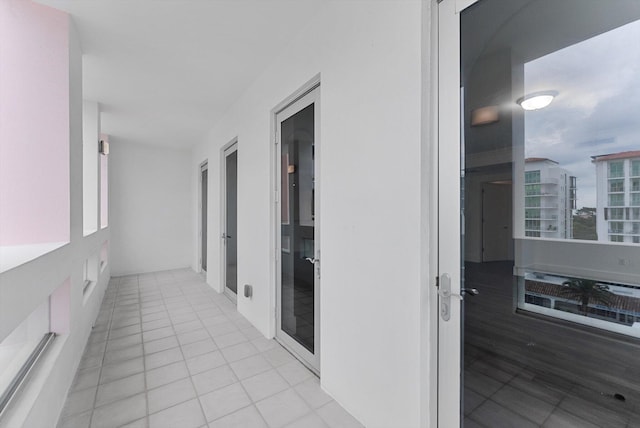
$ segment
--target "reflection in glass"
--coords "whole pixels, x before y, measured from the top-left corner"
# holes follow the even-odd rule
[[[640,402],[639,382],[628,380],[640,372],[640,245],[640,84],[640,43],[628,43],[640,39],[640,2],[628,0],[568,0],[553,2],[536,0],[481,0],[461,14],[461,37],[464,126],[464,230],[464,287],[479,289],[479,296],[464,298],[464,417],[469,426],[640,426],[640,410],[634,403]],[[556,95],[547,107],[525,111],[517,101],[542,91],[553,91]],[[500,106],[496,121],[474,124],[471,113],[487,106]],[[499,186],[512,189],[507,194],[494,191]],[[564,408],[561,403],[572,403],[572,409]]]
[[[314,352],[314,266],[308,259],[314,259],[314,229],[315,225],[314,204],[315,193],[314,176],[314,104],[312,104],[281,123],[281,153],[282,165],[281,170],[282,198],[281,207],[282,211],[281,238],[282,253],[281,320],[281,329],[293,338],[312,353]]]

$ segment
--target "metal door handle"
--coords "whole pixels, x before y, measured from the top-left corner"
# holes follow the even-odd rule
[[[224,239],[228,239],[233,237],[224,233],[222,233],[221,238]]]
[[[318,278],[320,278],[320,259],[319,257],[315,258],[306,257],[305,260],[314,265],[316,268]]]
[[[476,296],[480,293],[479,292],[476,288],[464,288],[462,289],[461,290],[461,294],[468,294],[471,296]]]

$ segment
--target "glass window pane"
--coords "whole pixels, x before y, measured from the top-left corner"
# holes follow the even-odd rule
[[[281,295],[281,329],[312,353],[314,352],[314,289],[315,285],[314,266],[310,261],[314,259],[315,198],[314,103],[281,122],[281,157],[283,164],[281,169],[282,197],[281,209],[287,212],[282,212],[281,235],[282,250],[281,267],[282,276]]]

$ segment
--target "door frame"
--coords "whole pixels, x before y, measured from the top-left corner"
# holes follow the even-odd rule
[[[237,295],[227,289],[226,282],[226,243],[223,234],[226,234],[227,208],[227,185],[226,172],[227,174],[226,161],[227,157],[234,152],[238,152],[238,138],[236,137],[221,148],[220,155],[220,180],[221,184],[220,201],[220,217],[221,221],[220,226],[220,282],[223,294],[230,298],[233,302],[237,304]],[[237,189],[237,178],[240,174],[236,173],[236,191]],[[236,219],[237,217],[237,209],[236,211]],[[236,243],[238,242],[236,237]]]
[[[204,170],[207,170],[207,217],[208,217],[209,207],[209,184],[208,163],[208,159],[200,163],[198,167],[198,220],[198,272],[207,275],[207,270],[203,268],[203,240],[206,240],[206,245],[207,249],[205,258],[209,255],[208,246],[209,241],[208,238],[208,218],[207,218],[203,218],[202,206],[203,202],[203,185],[202,174]],[[206,221],[207,223],[206,233],[205,231],[204,233],[207,236],[203,236],[203,225]],[[208,269],[208,261],[207,259],[206,264]]]
[[[437,221],[435,229],[437,254],[437,275],[439,282],[436,313],[437,319],[437,427],[461,427],[463,362],[462,355],[462,339],[463,335],[461,285],[462,248],[461,242],[464,218],[460,189],[462,169],[461,149],[462,139],[462,94],[460,68],[460,12],[480,0],[441,0],[437,5],[435,16],[437,20],[437,33],[435,48],[437,89],[434,94],[436,114],[435,162],[437,162],[437,179],[435,203],[437,215]],[[449,297],[444,293],[445,273],[449,278],[451,288]],[[447,321],[441,312],[448,300],[450,317]]]
[[[314,250],[316,259],[320,259],[321,249],[321,208],[320,201],[321,191],[320,174],[321,170],[320,99],[320,75],[318,74],[298,90],[276,106],[271,112],[271,134],[272,138],[271,161],[272,168],[271,181],[272,229],[271,240],[272,255],[270,264],[272,269],[272,302],[273,314],[270,331],[275,339],[280,343],[303,364],[317,375],[320,376],[321,358],[321,299],[319,270],[314,269],[314,355],[285,333],[280,330],[281,314],[280,310],[281,258],[282,245],[281,240],[281,170],[280,123],[298,112],[310,104],[315,104],[314,111],[315,200],[314,237]]]

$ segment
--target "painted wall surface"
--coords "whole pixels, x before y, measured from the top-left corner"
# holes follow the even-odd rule
[[[0,421],[0,427],[45,427],[54,426],[59,416],[101,304],[110,276],[109,264],[96,279],[96,283],[90,295],[83,296],[83,266],[86,259],[100,250],[101,244],[109,239],[108,227],[83,239],[82,168],[82,65],[80,44],[72,25],[68,40],[69,52],[68,74],[65,80],[70,83],[67,95],[69,113],[66,132],[69,157],[67,192],[70,196],[70,214],[71,236],[70,243],[52,252],[0,274],[0,341],[5,337],[38,306],[53,294],[54,306],[54,326],[60,334],[39,364],[39,368],[30,378],[18,401]],[[46,55],[47,45],[42,45]]]
[[[221,148],[237,136],[238,142],[238,283],[255,287],[252,300],[238,296],[238,309],[265,335],[272,336],[275,328],[273,315],[275,288],[273,200],[273,139],[271,135],[271,110],[317,74],[321,74],[320,212],[322,252],[321,309],[321,384],[342,405],[368,427],[417,427],[420,422],[420,362],[421,170],[421,17],[421,2],[328,2],[324,7],[261,76],[193,152],[190,170],[192,195],[197,195],[199,164],[209,159],[209,232],[208,283],[221,291],[220,264]],[[197,225],[192,226],[192,266],[197,267]],[[191,210],[192,219],[197,219],[197,196]]]
[[[69,241],[69,150],[68,21],[66,14],[31,2],[15,1],[0,1],[0,63],[2,67],[0,86],[2,93],[0,100],[0,208],[0,245],[6,246]]]
[[[188,267],[190,263],[191,246],[190,237],[191,224],[190,155],[186,150],[167,149],[141,145],[119,140],[112,137],[110,143],[109,168],[109,190],[110,194],[109,221],[112,231],[110,249],[113,276]]]

